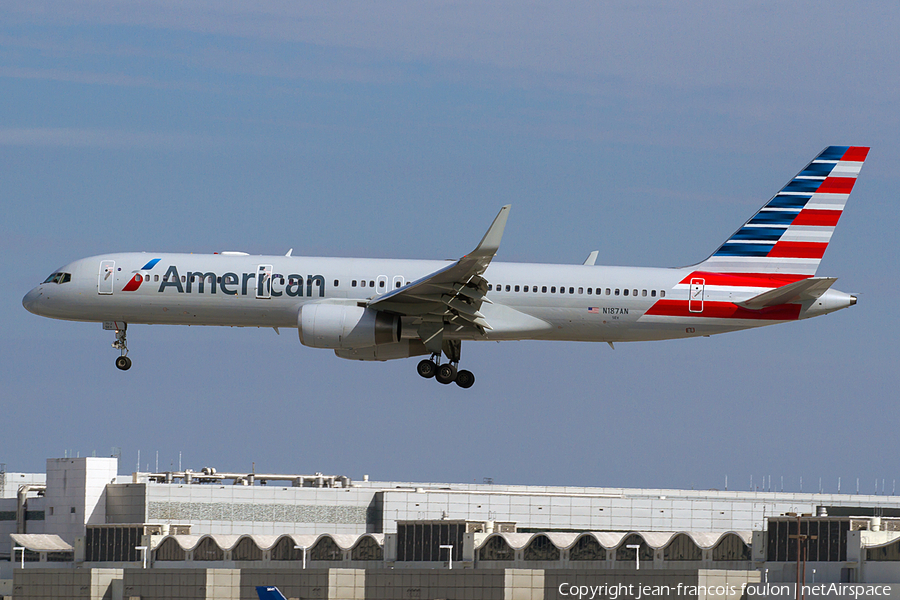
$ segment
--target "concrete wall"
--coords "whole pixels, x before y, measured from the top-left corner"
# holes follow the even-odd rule
[[[19,569],[14,572],[13,593],[14,600],[57,600],[61,599],[84,600],[113,600],[113,582],[122,579],[122,569]]]
[[[308,534],[328,533],[337,534],[358,534],[377,532],[381,527],[380,519],[371,518],[376,491],[354,488],[304,488],[298,487],[179,484],[133,484],[146,486],[147,521],[155,523],[192,524],[192,533],[279,535],[285,533]]]

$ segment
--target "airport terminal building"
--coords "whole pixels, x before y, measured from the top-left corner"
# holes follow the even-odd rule
[[[426,483],[354,480],[344,476],[217,472],[213,467],[192,471],[119,475],[117,458],[49,458],[45,474],[0,473],[0,595],[15,598],[256,598],[255,585],[277,585],[288,598],[566,598],[566,586],[631,583],[694,586],[696,597],[722,597],[703,590],[724,588],[728,597],[740,598],[749,586],[801,581],[845,583],[895,583],[900,597],[900,501],[895,496],[702,490],[679,490]]]

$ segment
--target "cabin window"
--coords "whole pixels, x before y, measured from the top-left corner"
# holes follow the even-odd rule
[[[519,292],[520,291],[520,287],[519,285],[515,285],[514,290],[515,292]]]
[[[623,295],[626,296],[630,295],[629,294],[629,290],[628,289],[624,289],[623,291]]]
[[[369,287],[375,287],[375,285],[374,280],[370,280],[369,283]]]
[[[620,295],[620,291],[617,287],[615,290],[615,294],[613,295],[618,296]]]
[[[647,290],[642,290],[642,296],[645,297],[647,296]]]
[[[599,296],[600,295],[602,294],[602,288],[596,288],[595,290],[595,294]]]
[[[510,291],[510,285],[507,284],[505,288],[505,291],[508,292]]]
[[[656,297],[656,290],[651,290],[650,294],[652,298],[653,297]]]
[[[357,280],[352,280],[351,283],[351,287],[357,287]]]
[[[183,283],[186,282],[186,276],[182,275],[181,278],[181,280]]]
[[[155,275],[154,277],[154,281],[157,282],[159,281],[159,275]]]
[[[334,287],[338,287],[339,285],[339,280],[335,279],[337,280],[334,280]],[[282,285],[284,283],[282,277],[281,281]]]
[[[638,295],[638,291],[637,289],[633,289],[633,296],[637,297],[636,296]]]
[[[611,289],[607,287],[605,292],[607,296],[611,294]]]
[[[547,291],[547,286],[542,286],[542,290],[541,288],[542,293],[546,293]]]
[[[396,281],[395,286],[396,288],[400,288],[401,287],[401,283],[400,281]]]
[[[365,280],[361,280],[360,283],[360,287],[366,287],[366,282]]]
[[[385,288],[386,281],[384,280],[379,280],[379,287],[383,288],[384,286]],[[337,282],[335,282],[335,285],[337,285]]]
[[[664,290],[660,290],[660,297],[665,297],[665,292]]]
[[[573,294],[575,293],[574,291],[574,287],[569,287],[569,294]]]
[[[584,289],[583,287],[579,287],[578,290],[578,294],[584,294]]]
[[[554,286],[553,285],[550,289],[551,293],[556,293],[556,287]]]
[[[587,288],[587,294],[590,295],[592,294],[592,290],[591,288]]]
[[[525,285],[523,290],[524,292],[528,292],[529,290],[529,286]]]

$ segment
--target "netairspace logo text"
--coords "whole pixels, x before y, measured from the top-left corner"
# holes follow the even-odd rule
[[[740,598],[745,596],[770,598],[775,597],[794,598],[796,594],[796,584],[772,584],[774,583],[711,586],[679,584],[673,585],[607,584],[595,585],[581,585],[562,583],[558,588],[558,596],[583,600],[649,600],[654,598],[678,596],[695,597],[723,597]],[[876,585],[825,583],[802,586],[802,594],[807,597],[832,597],[857,600],[861,598],[890,596],[892,592],[892,585]]]

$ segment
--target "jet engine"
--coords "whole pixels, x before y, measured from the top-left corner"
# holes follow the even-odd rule
[[[317,348],[338,349],[358,349],[400,342],[400,317],[354,305],[315,303],[302,306],[298,316],[298,325],[300,341],[304,345]]]

